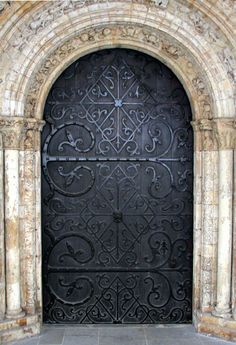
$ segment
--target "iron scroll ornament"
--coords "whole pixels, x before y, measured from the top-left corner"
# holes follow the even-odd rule
[[[190,106],[185,92],[181,84],[169,69],[158,61],[138,52],[122,49],[113,49],[91,54],[73,63],[58,79],[52,87],[45,106],[46,125],[42,135],[42,178],[44,314],[44,321],[50,323],[174,323],[191,322],[192,267],[192,170],[193,152]]]

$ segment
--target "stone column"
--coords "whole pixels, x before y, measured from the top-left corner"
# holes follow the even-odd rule
[[[42,318],[42,282],[41,284],[42,278],[42,256],[41,252],[42,240],[41,214],[41,193],[36,193],[35,197],[36,201],[35,226],[35,234],[36,248],[35,252],[36,270],[36,276],[35,280],[36,290],[36,308],[39,313],[39,317]],[[41,190],[41,144],[40,146],[41,138],[41,134],[38,130],[36,134],[37,134],[35,150],[35,187],[36,191]]]
[[[34,314],[36,310],[36,253],[37,251],[35,238],[37,226],[36,221],[36,194],[38,194],[40,190],[40,186],[36,186],[37,164],[38,166],[37,155],[40,150],[40,131],[43,127],[44,121],[29,119],[25,119],[24,124],[24,136],[21,145],[20,155],[21,163],[21,170],[20,174],[21,178],[20,188],[21,200],[21,217],[20,221],[21,225],[20,229],[21,247],[22,252],[21,257],[21,264],[23,280],[22,285],[23,286],[22,295],[25,309],[28,314]]]
[[[233,150],[235,143],[236,123],[234,119],[215,119],[214,129],[219,149],[219,209],[218,232],[218,246],[217,269],[217,301],[215,309],[213,313],[216,316],[221,317],[226,319],[231,317],[231,290],[232,256],[233,219]]]
[[[20,287],[20,273],[19,238],[19,170],[18,153],[22,129],[22,119],[18,118],[6,118],[2,117],[0,120],[0,130],[3,134],[4,152],[5,187],[5,193],[4,197],[5,203],[5,241],[6,261],[5,265],[6,269],[6,318],[17,318],[23,315],[21,306]]]
[[[201,133],[198,125],[195,120],[191,122],[194,132],[194,181],[193,192],[194,204],[193,235],[193,244],[194,242],[193,251],[193,266],[195,270],[195,274],[193,276],[193,311],[199,310],[200,306],[200,299],[201,283],[200,279],[201,265],[201,234],[202,226],[201,222],[202,218],[202,207],[201,203],[202,195],[201,181],[202,177],[202,166],[201,143]],[[192,318],[194,319],[195,314]]]
[[[5,238],[4,219],[4,183],[3,185],[4,177],[3,179],[4,173],[4,169],[3,148],[2,135],[0,132],[0,320],[2,320],[5,316],[5,309],[6,305],[5,296]]]
[[[198,239],[194,238],[194,247],[198,246],[198,253],[196,253],[196,247],[194,252],[195,260],[194,264],[195,274],[196,276],[196,255],[198,255],[198,276],[200,280],[200,286],[199,309],[203,312],[208,312],[212,311],[213,299],[214,299],[213,292],[213,286],[215,278],[216,265],[215,263],[216,241],[215,237],[216,231],[215,216],[216,218],[215,191],[215,186],[216,182],[215,173],[217,162],[217,155],[215,142],[213,134],[213,130],[212,121],[207,119],[203,119],[195,122],[195,131],[197,130],[199,134],[199,145],[198,149],[201,153],[201,159],[202,161],[200,174],[201,178],[198,188],[202,190],[200,197],[199,203],[201,210],[200,215],[200,219],[198,219],[198,226],[201,231]],[[197,232],[195,228],[193,232]]]
[[[233,255],[232,276],[232,301],[233,317],[235,321],[236,319],[236,168],[234,168],[234,191],[233,197],[234,201],[233,212]],[[236,166],[236,148],[234,151],[234,167]]]

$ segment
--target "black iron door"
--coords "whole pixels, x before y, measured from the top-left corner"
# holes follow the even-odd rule
[[[50,323],[170,323],[189,322],[191,318],[192,242],[192,149],[191,110],[186,94],[181,84],[169,69],[157,60],[138,52],[122,49],[114,49],[91,54],[75,62],[61,75],[52,88],[45,105],[45,116],[46,124],[42,136],[42,189],[44,320]]]

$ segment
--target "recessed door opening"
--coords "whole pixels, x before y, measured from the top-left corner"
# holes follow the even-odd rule
[[[44,323],[111,323],[115,324],[154,323],[186,323],[192,320],[192,244],[193,222],[192,188],[193,182],[193,137],[191,125],[191,109],[185,90],[175,75],[161,62],[145,54],[130,49],[112,49],[96,52],[79,59],[66,69],[53,85],[46,102],[44,114],[46,123],[42,135],[42,202]]]

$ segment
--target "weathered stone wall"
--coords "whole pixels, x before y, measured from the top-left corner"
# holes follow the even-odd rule
[[[194,216],[193,319],[197,331],[218,335],[236,341],[236,206],[235,202],[236,178],[235,174],[236,126],[235,104],[236,86],[236,0],[72,0],[58,1],[0,1],[0,231],[0,340],[10,340],[35,334],[40,331],[42,307],[41,284],[40,138],[45,100],[52,84],[67,66],[80,57],[90,52],[105,48],[124,47],[140,50],[157,58],[169,66],[182,82],[189,96],[193,114],[194,142]]]

